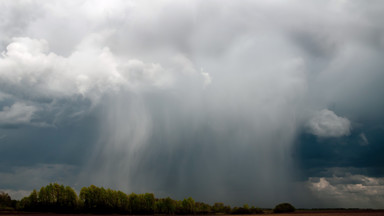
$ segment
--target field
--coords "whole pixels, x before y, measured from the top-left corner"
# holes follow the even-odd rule
[[[318,211],[299,211],[294,213],[274,214],[266,214],[264,215],[279,216],[333,216],[384,216],[384,210],[333,210],[331,211],[322,210]],[[115,214],[111,215],[103,215],[81,214],[63,214],[43,213],[0,213],[1,216],[119,216]],[[229,215],[219,215],[222,216],[231,216]],[[243,215],[246,216],[252,216],[250,215]],[[254,216],[256,215],[251,215]]]
[[[314,216],[384,216],[384,210],[321,210],[317,211],[299,211],[294,213],[286,214],[287,213],[281,214],[269,214],[272,216],[286,216],[290,215],[295,216],[309,216],[307,215]]]

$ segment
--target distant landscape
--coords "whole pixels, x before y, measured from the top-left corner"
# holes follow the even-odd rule
[[[362,209],[297,209],[289,203],[281,203],[277,205],[272,209],[262,208],[251,206],[245,204],[240,207],[232,207],[223,203],[215,203],[212,205],[202,202],[197,202],[191,197],[180,200],[175,200],[169,197],[163,198],[156,198],[153,193],[138,194],[132,193],[129,195],[123,192],[92,185],[81,189],[79,197],[72,187],[52,183],[46,186],[41,187],[39,191],[33,190],[30,195],[25,197],[20,200],[14,200],[6,193],[0,191],[0,215],[34,215],[53,216],[58,214],[63,215],[80,215],[100,214],[107,215],[111,214],[134,215],[176,215],[230,215],[272,214],[277,215],[295,214],[296,216],[314,214],[317,216],[342,215],[348,215],[365,216],[363,215],[378,216],[384,214],[384,210]]]
[[[6,193],[1,194],[1,206],[3,210],[30,212],[44,212],[67,213],[128,214],[208,214],[259,214],[264,213],[263,209],[245,204],[240,207],[231,207],[222,203],[215,203],[212,205],[201,202],[197,202],[191,197],[180,200],[175,200],[169,197],[163,198],[155,198],[153,193],[138,194],[132,193],[128,195],[123,192],[92,185],[88,187],[83,187],[80,192],[79,196],[71,187],[57,184],[58,183],[52,183],[42,188],[38,191],[34,189],[29,196],[23,198],[19,201],[10,199],[12,198]],[[276,208],[275,211],[295,211],[294,207],[289,204],[285,204],[281,207],[288,209],[282,209]]]

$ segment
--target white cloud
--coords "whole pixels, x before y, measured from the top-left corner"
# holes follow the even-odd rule
[[[14,38],[13,42],[7,46],[7,51],[3,53],[3,57],[0,61],[0,81],[5,84],[8,88],[17,90],[31,98],[36,97],[48,97],[52,98],[69,96],[77,94],[87,96],[93,92],[102,91],[109,88],[116,83],[123,82],[115,68],[116,64],[114,56],[110,52],[108,48],[90,49],[79,50],[74,52],[67,58],[48,52],[48,46],[46,41],[27,38]]]
[[[334,191],[334,187],[331,185],[330,184],[325,178],[321,178],[320,177],[319,182],[316,182],[312,183],[312,189],[319,191],[327,190],[331,189],[330,192],[333,192]]]
[[[202,68],[201,70],[201,74],[203,77],[204,81],[204,85],[206,86],[210,84],[211,84],[212,80],[212,78],[209,73],[205,72]]]
[[[0,111],[0,125],[6,125],[11,124],[9,125],[18,124],[29,124],[33,118],[34,113],[39,109],[33,106],[20,103],[15,103],[10,106],[11,107],[7,106],[3,107],[2,111]]]
[[[350,134],[351,126],[351,125],[350,121],[346,118],[338,116],[332,111],[327,109],[324,109],[320,111],[315,113],[309,121],[307,125],[308,125],[309,132],[317,136],[322,137],[338,137],[345,136]]]
[[[312,177],[307,180],[307,185],[314,195],[322,200],[329,207],[362,208],[383,208],[384,194],[384,178],[372,177],[361,175],[355,175],[347,174],[343,176],[324,177],[318,178]]]
[[[57,99],[62,99],[80,97],[91,101],[94,106],[104,94],[117,93],[127,91],[138,92],[172,87],[177,82],[194,77],[201,77],[201,83],[207,83],[209,76],[205,73],[200,75],[190,60],[181,55],[171,56],[169,62],[165,67],[159,63],[147,63],[137,58],[129,58],[116,55],[107,47],[101,45],[110,32],[102,32],[98,34],[91,34],[82,40],[74,51],[67,57],[61,56],[51,52],[47,41],[28,38],[14,38],[0,58],[0,80],[1,88],[0,101],[6,97],[26,103],[33,103],[38,107],[26,106],[28,112],[19,114],[20,104],[6,108],[1,115],[3,122],[26,123],[37,109],[45,109],[39,100],[53,100],[52,106],[61,106],[54,103]]]
[[[108,37],[108,33],[92,34],[87,37],[78,45],[76,50],[67,57],[59,56],[54,53],[49,51],[48,43],[44,40],[40,40],[28,38],[13,38],[13,42],[8,45],[0,60],[0,82],[13,90],[20,91],[30,97],[37,97],[46,96],[54,98],[75,95],[82,95],[91,99],[95,99],[105,92],[120,90],[123,88],[127,88],[131,90],[140,90],[141,87],[166,87],[172,85],[175,78],[181,74],[192,75],[199,75],[197,71],[189,60],[183,56],[175,56],[166,69],[160,63],[146,63],[139,59],[135,58],[129,59],[115,55],[109,48],[101,45],[105,37]],[[206,83],[207,77],[207,73],[201,74]]]

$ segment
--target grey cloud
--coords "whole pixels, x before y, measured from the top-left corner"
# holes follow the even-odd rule
[[[2,33],[0,37],[0,49],[3,50],[10,41],[11,41],[12,37],[19,37],[25,35],[28,30],[29,25],[44,14],[43,10],[39,4],[35,1],[26,1],[19,0],[15,1],[1,1],[0,6],[2,12],[0,16],[0,30]]]
[[[367,145],[369,145],[369,142],[365,134],[364,133],[360,133],[360,135],[359,135],[361,139],[360,144],[364,146]]]
[[[326,206],[342,207],[347,208],[353,207],[364,208],[380,208],[382,203],[384,199],[384,185],[383,187],[384,179],[382,178],[377,178],[360,175],[351,175],[347,176],[340,176],[342,177],[335,176],[327,178],[323,177],[319,178],[309,178],[308,182],[308,186],[316,196],[322,200]]]
[[[350,134],[351,126],[351,125],[350,121],[346,118],[337,116],[333,111],[327,109],[323,109],[315,114],[309,121],[308,123],[309,131],[315,135],[321,137],[336,137],[345,136]]]
[[[2,185],[2,188],[13,190],[30,190],[34,188],[37,189],[46,184],[50,182],[57,182],[61,183],[65,181],[67,183],[72,182],[74,185],[74,178],[73,174],[76,173],[77,167],[65,164],[37,164],[33,166],[16,166],[6,171],[2,170],[0,173],[2,177],[0,180],[0,184]]]
[[[1,102],[6,99],[10,97],[11,96],[2,92],[0,92],[0,102]]]
[[[0,125],[9,125],[28,124],[32,124],[31,120],[33,119],[33,115],[35,114],[38,109],[39,108],[33,107],[35,106],[28,105],[21,103],[14,103],[13,105],[9,107],[7,106],[3,107],[2,111],[0,111]]]

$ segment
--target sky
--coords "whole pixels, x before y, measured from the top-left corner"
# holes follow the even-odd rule
[[[295,0],[241,1],[219,0],[172,1],[78,0],[0,0],[0,189],[18,200],[35,189],[53,182],[73,186],[77,191],[92,184],[131,193],[153,192],[157,198],[169,196],[175,199],[190,197],[207,203],[222,202],[233,206],[247,204],[262,207],[271,207],[282,202],[288,202],[300,208],[384,208],[384,84],[384,2],[377,0]]]

